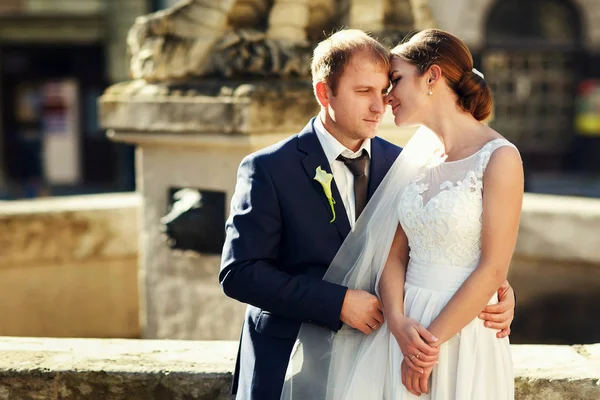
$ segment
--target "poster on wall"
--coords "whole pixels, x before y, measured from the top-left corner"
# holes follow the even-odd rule
[[[45,180],[50,184],[61,185],[74,185],[80,181],[80,148],[78,96],[78,86],[75,80],[65,80],[45,82],[42,86],[41,95],[41,124],[43,137],[42,142],[42,149]]]
[[[575,130],[579,135],[586,136],[600,137],[600,81],[596,80],[586,80],[579,83],[575,105]]]

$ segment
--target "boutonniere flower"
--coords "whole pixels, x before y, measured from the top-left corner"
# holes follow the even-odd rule
[[[331,223],[335,221],[336,215],[334,207],[335,201],[332,194],[331,183],[333,179],[333,175],[324,171],[319,165],[316,170],[316,174],[314,180],[320,183],[323,189],[325,195],[331,208],[332,214],[332,218],[329,222]]]

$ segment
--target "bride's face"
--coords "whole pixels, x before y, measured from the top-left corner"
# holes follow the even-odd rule
[[[396,126],[408,126],[422,124],[431,102],[428,94],[429,88],[427,81],[427,74],[420,75],[417,67],[410,63],[394,56],[391,62],[390,71],[390,79],[392,86],[386,98],[386,103],[392,107]]]

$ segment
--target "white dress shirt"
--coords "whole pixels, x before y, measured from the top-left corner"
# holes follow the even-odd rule
[[[326,130],[319,116],[315,119],[314,126],[319,141],[323,149],[331,168],[335,183],[340,193],[350,224],[353,229],[355,225],[355,206],[354,183],[354,176],[347,166],[341,161],[336,160],[339,155],[350,158],[356,158],[362,154],[364,148],[371,158],[371,139],[365,139],[357,152],[353,152],[345,147]],[[370,166],[370,157],[366,170],[366,175],[369,176]]]

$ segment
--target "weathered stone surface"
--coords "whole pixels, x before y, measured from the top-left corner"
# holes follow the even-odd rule
[[[596,351],[598,345],[588,346],[551,346],[530,345],[526,346],[513,346],[513,359],[515,367],[515,384],[516,400],[580,400],[584,399],[589,400],[600,398],[600,364],[589,355],[591,351]]]
[[[387,3],[383,0],[352,0],[350,10],[350,19],[352,23],[351,27],[370,32],[377,32],[384,29],[385,15]]]
[[[0,400],[172,400],[230,400],[229,391],[238,342],[163,341],[74,339],[0,338]],[[600,398],[600,367],[597,356],[599,345],[574,347],[562,346],[511,346],[515,367],[516,400],[594,400]]]
[[[292,42],[297,42],[306,41],[307,37],[307,29],[309,25],[310,9],[309,4],[309,0],[277,0],[273,6],[269,15],[269,26],[267,32],[267,37],[274,39]]]
[[[143,145],[138,151],[142,154],[137,176],[143,188],[143,229],[140,253],[140,276],[143,287],[140,312],[144,338],[193,339],[211,340],[216,339],[238,339],[245,306],[224,296],[218,282],[218,274],[220,267],[220,254],[197,254],[172,251],[163,238],[160,219],[168,212],[168,190],[172,187],[186,187],[225,192],[227,208],[235,187],[236,171],[240,161],[251,150],[247,147],[224,146],[215,148],[203,146],[191,148],[171,144],[165,147]],[[198,171],[211,171],[200,175]]]
[[[600,264],[600,239],[598,235],[598,228],[600,224],[600,202],[596,199],[546,195],[528,194],[523,206],[518,242],[516,252],[521,255],[551,260],[566,260]]]
[[[237,346],[236,342],[197,342],[113,340],[2,338],[0,342],[0,400],[160,400],[223,400],[231,398],[228,394]]]
[[[241,134],[277,134],[294,132],[303,127],[307,120],[317,113],[317,106],[310,82],[273,82],[251,83],[231,81],[225,86],[217,82],[190,83],[184,86],[161,84],[147,84],[143,81],[133,81],[115,85],[108,89],[100,99],[100,119],[103,127],[120,132],[145,132],[148,137],[153,133],[172,134],[180,133],[195,134],[218,134],[222,135]]]
[[[381,32],[385,30],[411,30],[404,21],[413,19],[419,29],[434,25],[428,2],[419,0],[403,0],[404,6],[398,6],[383,0],[350,0],[336,5],[334,1],[298,0],[277,0],[270,2],[262,0],[186,0],[169,9],[138,18],[129,33],[127,42],[131,56],[130,71],[133,78],[154,82],[178,80],[188,80],[201,77],[267,77],[271,78],[308,77],[312,47],[323,38],[323,32],[342,26],[363,29],[370,32]]]
[[[284,77],[292,75],[307,76],[311,49],[307,48],[306,35],[310,13],[307,0],[276,1],[271,5],[262,0],[226,0],[187,0],[171,8],[138,18],[130,31],[127,42],[131,53],[131,75],[137,79],[144,79],[151,82],[209,76],[273,76]],[[262,21],[268,21],[268,29],[264,28]],[[251,12],[242,18],[242,11]]]
[[[93,337],[139,337],[137,266],[139,228],[137,217],[140,199],[136,194],[112,194],[107,195],[79,196],[5,202],[0,202],[0,292],[2,296],[2,311],[0,315],[0,335],[22,336]]]
[[[4,266],[17,265],[24,266],[31,262],[36,264],[66,262],[77,260],[132,256],[137,254],[137,238],[138,230],[136,210],[139,206],[140,198],[134,194],[109,194],[104,195],[63,197],[0,203],[0,269]]]

